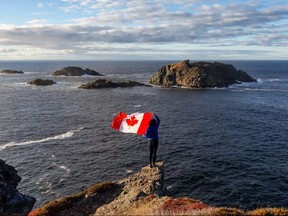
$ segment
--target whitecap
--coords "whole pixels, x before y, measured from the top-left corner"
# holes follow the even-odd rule
[[[71,175],[70,174],[71,169],[64,165],[57,165],[60,169],[64,170],[67,174],[67,175]]]
[[[139,104],[140,105],[136,105],[132,106],[137,108],[143,106]]]
[[[172,190],[173,186],[171,185],[170,185],[165,188],[168,190]]]
[[[129,169],[128,169],[124,171],[128,174],[133,172],[133,170]]]
[[[9,147],[20,146],[30,145],[32,144],[41,143],[53,140],[61,140],[72,137],[76,131],[77,132],[78,132],[84,129],[82,126],[81,128],[74,130],[69,131],[62,134],[45,138],[37,140],[32,140],[21,142],[11,142],[4,144],[0,145],[0,151],[5,149]]]

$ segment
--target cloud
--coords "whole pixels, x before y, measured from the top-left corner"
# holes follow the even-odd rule
[[[246,2],[242,3],[225,4],[220,1],[212,1],[186,0],[182,1],[170,0],[139,0],[135,1],[129,0],[116,1],[108,0],[61,0],[64,5],[57,9],[63,13],[72,13],[78,15],[69,21],[65,19],[66,24],[56,24],[50,23],[45,19],[38,19],[27,21],[25,25],[18,26],[12,25],[0,25],[0,46],[16,45],[26,47],[54,50],[63,50],[67,53],[84,53],[88,54],[103,51],[103,44],[112,44],[108,48],[113,52],[113,47],[117,50],[121,46],[133,46],[144,52],[158,53],[153,46],[162,51],[162,46],[174,44],[186,44],[192,46],[207,46],[214,47],[218,45],[231,46],[267,46],[280,47],[288,44],[288,5],[274,6]],[[45,3],[38,3],[38,7],[42,7]],[[135,53],[131,48],[126,51]],[[144,45],[150,49],[144,49]]]

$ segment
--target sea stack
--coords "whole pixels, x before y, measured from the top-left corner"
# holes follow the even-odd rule
[[[152,84],[159,85],[167,87],[171,87],[175,86],[191,88],[200,88],[227,87],[230,85],[243,82],[255,82],[257,81],[250,76],[245,72],[241,70],[237,70],[233,65],[216,62],[202,62],[189,63],[189,60],[184,60],[184,61],[177,63],[165,65],[160,69],[158,71],[155,75],[151,77],[150,82]]]

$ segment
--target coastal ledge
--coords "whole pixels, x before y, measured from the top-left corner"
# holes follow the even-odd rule
[[[204,203],[201,201],[186,197],[176,198],[165,196],[164,181],[164,162],[157,162],[155,167],[151,168],[148,166],[143,167],[140,171],[126,178],[112,182],[105,182],[94,185],[82,192],[69,196],[64,197],[48,203],[41,207],[30,212],[29,216],[51,216],[55,215],[59,216],[112,215],[211,215],[215,216],[234,215],[234,216],[241,215],[288,215],[288,210],[283,208],[264,208],[246,212],[240,209],[221,207],[214,207]]]

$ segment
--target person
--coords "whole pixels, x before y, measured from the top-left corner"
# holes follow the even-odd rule
[[[154,164],[155,167],[157,148],[158,150],[158,128],[160,124],[160,120],[158,116],[154,113],[153,114],[152,118],[149,122],[149,124],[145,134],[144,137],[148,138],[149,143],[150,155],[149,159],[150,165],[151,169],[152,168]]]

